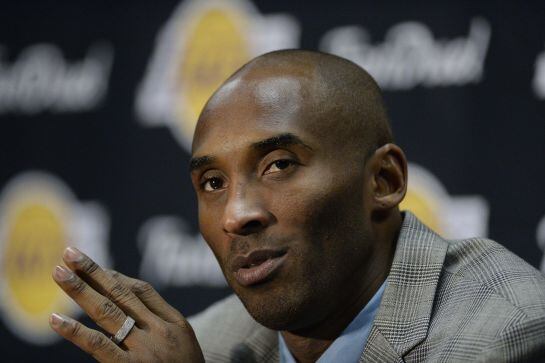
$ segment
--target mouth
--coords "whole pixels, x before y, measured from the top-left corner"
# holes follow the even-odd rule
[[[232,271],[234,272],[234,276],[238,283],[243,286],[249,286],[261,283],[269,279],[283,265],[287,255],[287,250],[276,250],[265,249],[251,252],[248,256],[239,256],[234,259],[232,265]]]

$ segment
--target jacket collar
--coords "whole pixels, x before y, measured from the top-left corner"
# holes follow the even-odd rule
[[[423,224],[410,212],[406,211],[404,215],[404,220],[399,235],[392,265],[387,281],[387,286],[385,291],[362,357],[363,362],[375,356],[381,356],[402,357],[425,338],[427,334],[436,290],[447,250],[448,243],[438,235]]]

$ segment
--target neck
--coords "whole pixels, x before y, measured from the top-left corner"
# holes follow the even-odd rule
[[[319,358],[340,335],[365,306],[378,290],[388,275],[394,255],[397,238],[401,223],[401,215],[397,214],[398,218],[389,218],[384,228],[377,228],[374,237],[378,247],[371,259],[364,263],[362,268],[352,275],[359,280],[359,284],[350,286],[358,286],[358,289],[345,289],[352,294],[338,298],[341,303],[336,305],[333,311],[324,319],[310,327],[295,331],[281,331],[282,336],[289,350],[298,363],[316,362]],[[357,290],[357,294],[352,293]]]

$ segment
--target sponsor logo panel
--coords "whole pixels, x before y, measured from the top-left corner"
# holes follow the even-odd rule
[[[180,287],[194,286],[196,285],[214,287],[226,287],[226,282],[218,263],[209,247],[199,233],[190,233],[186,222],[181,218],[174,216],[156,216],[151,218],[143,224],[138,233],[138,244],[143,256],[141,262],[139,275],[141,279],[148,281],[158,288],[171,286]]]
[[[109,78],[114,56],[113,48],[108,42],[100,42],[89,47],[85,59],[78,61],[70,61],[66,59],[58,46],[48,43],[34,44],[23,49],[11,65],[6,59],[8,52],[6,48],[0,45],[0,114],[9,113],[32,115],[47,111],[56,113],[77,112],[87,111],[96,108],[104,99],[108,90]]]
[[[110,265],[106,244],[108,228],[107,216],[103,208],[95,203],[78,201],[66,184],[56,177],[46,172],[31,171],[21,174],[13,178],[3,189],[0,195],[0,309],[3,320],[15,335],[28,342],[40,345],[48,344],[58,339],[58,335],[51,330],[48,324],[49,315],[53,312],[59,312],[73,316],[80,312],[76,306],[52,280],[51,275],[55,265],[62,263],[61,255],[65,247],[72,245],[83,250],[106,267]]]
[[[475,18],[470,23],[468,36],[451,39],[436,39],[429,27],[422,23],[414,21],[405,22],[393,25],[388,31],[382,42],[372,43],[370,32],[364,28],[357,25],[337,27],[327,32],[322,39],[320,45],[321,50],[347,58],[366,69],[375,78],[383,90],[407,90],[420,86],[428,88],[446,86],[458,86],[480,82],[483,74],[484,64],[491,36],[491,27],[488,21],[483,18]]]
[[[157,37],[156,48],[144,78],[138,89],[135,106],[137,114],[142,124],[150,126],[165,125],[169,127],[179,142],[189,151],[197,118],[206,101],[223,81],[238,68],[255,56],[272,50],[298,47],[299,27],[293,18],[284,14],[261,15],[249,1],[187,0],[180,4]]]
[[[408,190],[405,198],[401,205],[401,209],[409,209],[435,231],[444,237],[456,239],[474,237],[486,237],[488,233],[488,225],[489,207],[483,196],[451,196],[439,180],[431,172],[416,164],[410,163],[408,169]]]

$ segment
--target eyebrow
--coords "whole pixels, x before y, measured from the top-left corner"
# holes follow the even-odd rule
[[[295,145],[300,145],[311,150],[313,149],[303,142],[300,138],[295,135],[291,133],[283,133],[254,143],[250,146],[255,149],[259,151],[269,149],[273,147],[283,147]]]
[[[201,168],[214,162],[215,158],[211,156],[201,156],[203,157],[199,157],[191,158],[189,165],[189,171],[191,172],[199,168]]]
[[[312,148],[303,142],[300,138],[295,135],[291,133],[282,133],[263,140],[258,141],[251,144],[251,148],[258,151],[265,151],[269,149],[274,148],[285,147],[295,145],[300,145],[312,151]],[[191,172],[195,170],[203,167],[213,163],[216,159],[215,157],[208,155],[203,156],[191,158],[189,165],[189,171]]]

